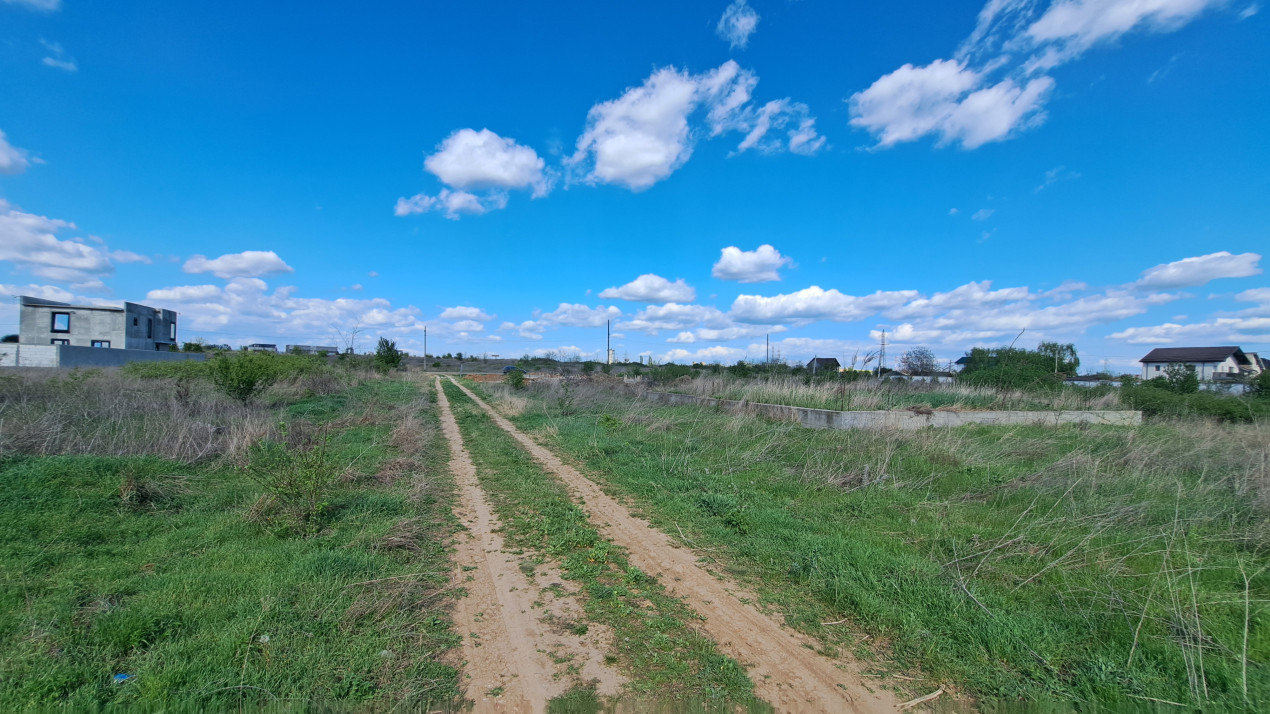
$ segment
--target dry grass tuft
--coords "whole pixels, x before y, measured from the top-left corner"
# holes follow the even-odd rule
[[[383,538],[378,547],[382,550],[391,550],[417,552],[421,550],[420,541],[425,531],[416,517],[398,521]]]
[[[384,461],[374,477],[375,482],[381,485],[390,485],[409,475],[418,471],[421,467],[420,462],[410,457],[399,457]]]

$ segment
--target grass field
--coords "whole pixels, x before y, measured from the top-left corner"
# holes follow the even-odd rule
[[[911,432],[819,431],[692,407],[655,407],[610,388],[544,383],[511,396],[499,385],[483,385],[519,425],[584,465],[610,491],[623,496],[666,531],[683,535],[764,597],[793,626],[871,659],[874,669],[951,685],[979,700],[981,707],[1015,710],[1067,701],[1120,709],[1160,707],[1160,700],[1217,711],[1254,710],[1270,697],[1270,560],[1270,430],[1264,425],[1224,425],[1203,421],[1158,421],[1136,429],[1101,427],[979,427]]]
[[[265,705],[447,705],[458,695],[456,671],[443,660],[453,643],[444,603],[449,565],[445,545],[453,526],[443,448],[425,392],[402,380],[359,380],[316,391],[298,382],[277,385],[259,405],[234,405],[205,390],[192,400],[176,380],[130,377],[107,373],[5,384],[0,465],[0,710],[67,705],[79,710],[111,706],[220,710]],[[326,440],[322,471],[338,476],[324,498],[308,537],[289,528],[252,475],[253,440],[280,437],[277,422],[289,423],[288,439]],[[28,426],[14,431],[12,418],[43,416],[44,438]]]

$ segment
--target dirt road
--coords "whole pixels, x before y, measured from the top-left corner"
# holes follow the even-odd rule
[[[467,590],[467,596],[459,599],[454,612],[455,630],[462,636],[463,682],[466,697],[474,702],[475,712],[544,712],[548,701],[580,683],[595,681],[600,695],[616,695],[625,679],[603,661],[612,634],[593,624],[584,636],[575,635],[566,625],[581,620],[582,608],[554,566],[538,565],[505,550],[499,522],[478,483],[474,467],[438,377],[436,391],[442,429],[451,451],[450,469],[459,487],[459,503],[454,512],[466,531],[458,537],[453,582]],[[522,568],[533,572],[531,579]]]
[[[741,599],[753,601],[753,596],[714,576],[697,563],[697,556],[690,550],[677,546],[668,536],[630,514],[629,510],[602,491],[598,486],[524,434],[464,386],[455,382],[459,388],[485,410],[495,423],[514,437],[541,465],[561,480],[591,517],[593,523],[609,540],[628,549],[632,564],[658,578],[672,595],[686,598],[686,603],[706,618],[704,628],[718,642],[720,649],[747,667],[757,695],[782,711],[859,712],[894,711],[899,703],[888,691],[870,691],[852,661],[831,659],[815,652],[816,641],[782,626]]]

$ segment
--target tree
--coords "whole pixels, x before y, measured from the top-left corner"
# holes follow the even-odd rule
[[[380,372],[385,374],[392,370],[400,367],[405,355],[397,349],[395,341],[380,336],[377,346],[374,358],[374,362],[376,367]]]
[[[1170,391],[1179,394],[1191,394],[1199,391],[1199,379],[1193,366],[1181,363],[1171,363],[1166,366],[1164,372],[1164,378]]]
[[[1071,343],[1040,342],[1035,353],[1047,356],[1053,364],[1053,372],[1062,373],[1071,375],[1077,372],[1080,362],[1075,345]]]
[[[900,358],[899,363],[901,370],[911,375],[930,375],[937,371],[938,365],[935,355],[930,349],[924,346],[920,346],[903,353]]]

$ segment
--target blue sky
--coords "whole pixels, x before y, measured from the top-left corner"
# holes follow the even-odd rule
[[[989,0],[985,3],[788,1],[575,3],[215,4],[0,0],[0,293],[89,302],[135,301],[178,310],[183,340],[332,344],[357,329],[364,349],[382,334],[419,353],[426,325],[430,352],[603,354],[605,320],[612,320],[617,357],[733,362],[763,357],[765,336],[785,358],[865,355],[886,329],[891,357],[920,344],[951,360],[973,345],[1074,341],[1087,368],[1130,369],[1152,346],[1228,344],[1270,353],[1270,288],[1261,261],[1270,243],[1270,26],[1258,0]],[[16,332],[16,309],[10,300],[0,308],[0,331]]]

